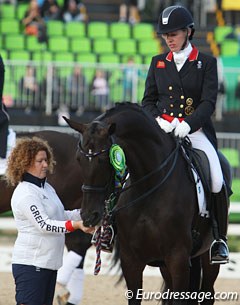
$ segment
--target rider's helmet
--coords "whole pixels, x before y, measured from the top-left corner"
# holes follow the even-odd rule
[[[163,10],[159,17],[157,31],[158,34],[164,34],[176,31],[182,29],[191,28],[192,32],[189,38],[191,40],[194,33],[194,22],[192,16],[188,10],[185,7],[177,5],[174,6],[170,6]]]

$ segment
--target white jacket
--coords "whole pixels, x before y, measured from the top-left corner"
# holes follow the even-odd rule
[[[24,181],[19,183],[14,191],[11,202],[12,209],[18,231],[18,235],[14,247],[12,258],[12,263],[18,264],[33,265],[42,268],[57,270],[61,267],[63,255],[65,239],[65,233],[68,233],[65,227],[66,220],[80,220],[80,210],[64,211],[64,207],[52,186],[46,182],[43,188],[29,182]]]

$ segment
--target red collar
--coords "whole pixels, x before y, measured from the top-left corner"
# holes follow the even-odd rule
[[[197,59],[199,52],[197,48],[193,45],[192,46],[193,48],[188,58],[190,60],[188,61],[193,61]],[[173,59],[173,52],[169,52],[167,55],[166,60],[170,61],[170,63]]]

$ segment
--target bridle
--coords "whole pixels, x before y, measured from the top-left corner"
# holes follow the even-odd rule
[[[176,141],[176,146],[172,152],[169,155],[159,166],[149,173],[141,178],[130,185],[119,190],[117,192],[115,197],[119,197],[120,194],[141,183],[145,181],[155,174],[160,171],[173,159],[171,166],[167,174],[158,184],[153,186],[152,188],[142,195],[133,200],[127,204],[123,206],[119,207],[113,207],[111,213],[115,213],[121,210],[129,207],[141,200],[142,200],[150,195],[154,192],[166,181],[173,171],[175,167],[179,153],[179,149],[180,145],[179,141]],[[105,192],[109,187],[110,181],[112,181],[113,177],[111,177],[109,183],[102,187],[88,185],[82,184],[82,191],[86,193],[96,192],[101,193]],[[89,158],[89,162],[91,162],[91,159],[105,153],[108,153],[111,147],[94,152],[90,150],[88,152],[84,152],[82,148],[80,142],[79,147],[79,152],[86,157]],[[110,135],[111,145],[115,142],[112,136]],[[102,122],[96,121],[96,123],[101,123],[103,126]],[[113,195],[111,193],[110,197]],[[105,200],[108,201],[108,199]]]
[[[106,192],[109,187],[109,183],[108,183],[104,186],[95,186],[83,184],[82,187],[82,191],[85,193],[91,193],[93,192],[102,193]],[[96,152],[89,152],[87,153],[80,149],[79,148],[79,152],[89,159],[89,162],[91,162],[91,159],[105,153],[109,152],[110,148],[109,148]],[[112,180],[112,176],[111,175],[110,181]]]
[[[108,153],[111,147],[111,146],[105,149],[102,149],[98,151],[94,152],[90,149],[86,153],[83,149],[80,141],[78,145],[78,152],[82,154],[84,156],[89,159],[89,162],[91,162],[93,158],[103,154]],[[85,193],[91,193],[93,192],[102,193],[106,192],[109,187],[109,183],[108,183],[104,186],[94,186],[82,184],[82,192]],[[100,121],[96,121],[92,122],[95,123],[99,124],[104,127],[107,127]],[[113,141],[113,137],[111,135],[110,138],[110,142],[112,146]],[[112,178],[111,176],[110,180],[110,182]]]

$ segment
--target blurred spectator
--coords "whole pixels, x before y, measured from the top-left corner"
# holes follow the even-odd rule
[[[218,9],[221,10],[222,10],[222,0],[216,0],[216,4]]]
[[[224,12],[225,21],[227,25],[234,26],[238,25],[240,24],[239,19],[240,21],[240,2],[238,1],[221,0],[221,7]]]
[[[29,7],[25,14],[24,18],[22,20],[22,24],[23,24],[25,28],[24,27],[25,34],[30,35],[34,35],[38,37],[39,42],[45,42],[47,41],[47,37],[46,26],[44,20],[41,16],[41,15],[37,0],[31,0],[29,4]]]
[[[223,63],[221,57],[218,57],[217,60],[218,81],[218,91],[216,107],[215,112],[215,117],[217,121],[221,121],[222,120],[223,112],[225,104],[226,96],[226,87],[224,74],[224,70]]]
[[[84,110],[84,104],[86,97],[86,81],[85,77],[82,73],[82,70],[80,66],[75,66],[73,73],[67,80],[67,96],[70,103],[70,110],[73,111],[77,111],[77,114],[81,114]]]
[[[65,1],[63,9],[63,21],[67,22],[74,21],[87,21],[88,18],[86,8],[84,4],[76,0],[68,0],[66,1]]]
[[[106,110],[108,105],[108,101],[109,91],[108,82],[105,75],[104,71],[100,70],[96,70],[96,72],[92,82],[92,88],[91,92],[93,96],[94,103],[96,108],[102,110],[100,111],[104,111]]]
[[[127,22],[127,21],[132,24],[138,23],[140,21],[140,17],[137,4],[137,0],[123,0],[121,6],[120,4],[119,21],[122,22]]]
[[[235,92],[235,97],[240,103],[240,76],[239,74],[236,87]]]
[[[41,8],[44,2],[44,0],[37,0],[39,8],[40,6]]]
[[[26,105],[25,111],[26,113],[30,113],[33,108],[37,108],[39,104],[39,87],[36,76],[36,71],[35,67],[31,66],[27,66],[26,68],[25,75],[20,79],[19,84],[19,95],[23,105]]]
[[[133,83],[134,77],[136,72],[134,66],[134,61],[133,57],[129,57],[127,62],[127,66],[123,69],[123,96],[124,94],[123,99],[125,101],[132,101],[132,97]]]
[[[65,98],[64,91],[64,87],[62,83],[62,80],[59,75],[57,68],[54,66],[50,66],[47,71],[46,75],[41,84],[41,89],[43,93],[44,99],[45,100],[43,101],[51,99],[52,108],[55,112],[56,111],[58,110],[61,104],[64,104],[64,96]]]
[[[44,0],[44,1],[41,7],[41,15],[44,19],[45,21],[52,20],[56,20],[60,19],[61,15],[61,9],[56,0]]]

